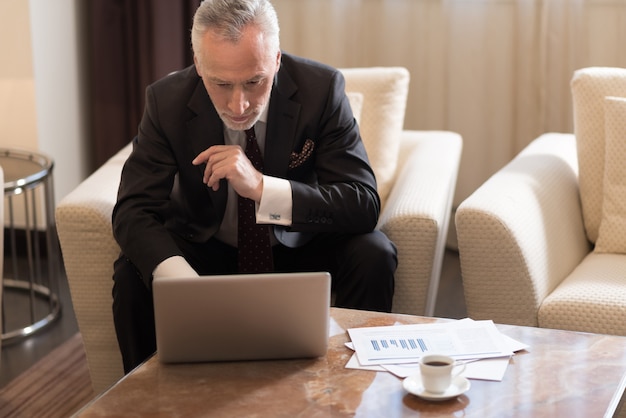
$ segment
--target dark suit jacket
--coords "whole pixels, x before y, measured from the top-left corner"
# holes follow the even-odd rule
[[[216,193],[202,182],[204,166],[195,166],[190,163],[199,153],[213,145],[224,143],[223,125],[194,66],[163,78],[147,88],[145,109],[132,152],[124,166],[117,201],[113,214],[114,235],[124,254],[134,263],[144,278],[149,277],[156,266],[168,257],[182,254],[170,234],[176,234],[192,242],[205,242],[216,233],[224,214],[228,190],[224,182]],[[321,64],[283,53],[281,66],[273,85],[269,107],[264,158],[264,174],[290,180],[293,194],[293,222],[290,228],[274,227],[276,237],[282,244],[293,247],[306,243],[314,233],[327,232],[364,233],[373,230],[377,222],[380,208],[375,179],[345,92],[345,83],[341,72]]]

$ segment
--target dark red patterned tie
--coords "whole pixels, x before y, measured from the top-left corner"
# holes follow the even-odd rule
[[[239,196],[238,201],[238,234],[239,272],[244,273],[260,273],[273,271],[273,261],[272,252],[269,234],[269,225],[256,224],[255,209],[255,201]],[[263,159],[255,135],[254,128],[245,131],[246,135],[246,146],[245,153],[255,168],[261,172],[263,171]]]

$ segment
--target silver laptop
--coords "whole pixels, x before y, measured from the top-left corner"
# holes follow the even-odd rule
[[[330,274],[325,272],[310,273],[287,273],[205,276],[190,278],[163,278],[154,280],[153,288],[157,349],[158,358],[165,363],[302,358],[320,357],[326,354],[329,335]]]

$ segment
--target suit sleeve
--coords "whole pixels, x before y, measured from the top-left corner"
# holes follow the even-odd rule
[[[138,137],[135,138],[133,150],[123,168],[118,194],[118,199],[113,211],[113,233],[124,255],[129,258],[138,269],[144,280],[148,284],[156,266],[165,259],[182,254],[165,225],[166,219],[170,214],[169,199],[177,170],[175,158],[168,142],[156,122],[156,100],[150,87],[146,91],[146,107],[140,124]]]
[[[343,76],[339,71],[335,71],[325,91],[325,106],[315,121],[315,129],[308,130],[315,133],[313,138],[308,138],[300,155],[296,152],[293,157],[293,173],[295,178],[292,182],[293,204],[293,218],[290,230],[300,232],[325,232],[364,233],[375,229],[380,211],[380,199],[377,192],[375,176],[371,167],[355,120],[345,92],[345,82]],[[310,172],[299,177],[296,173],[300,170],[304,172],[308,168]]]

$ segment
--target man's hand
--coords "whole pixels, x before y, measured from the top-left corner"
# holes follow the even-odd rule
[[[193,165],[198,165],[206,163],[203,179],[204,183],[215,191],[219,190],[219,181],[225,178],[239,195],[253,200],[259,202],[262,194],[263,180],[263,175],[255,169],[240,146],[234,145],[215,145],[200,153],[192,162]]]

